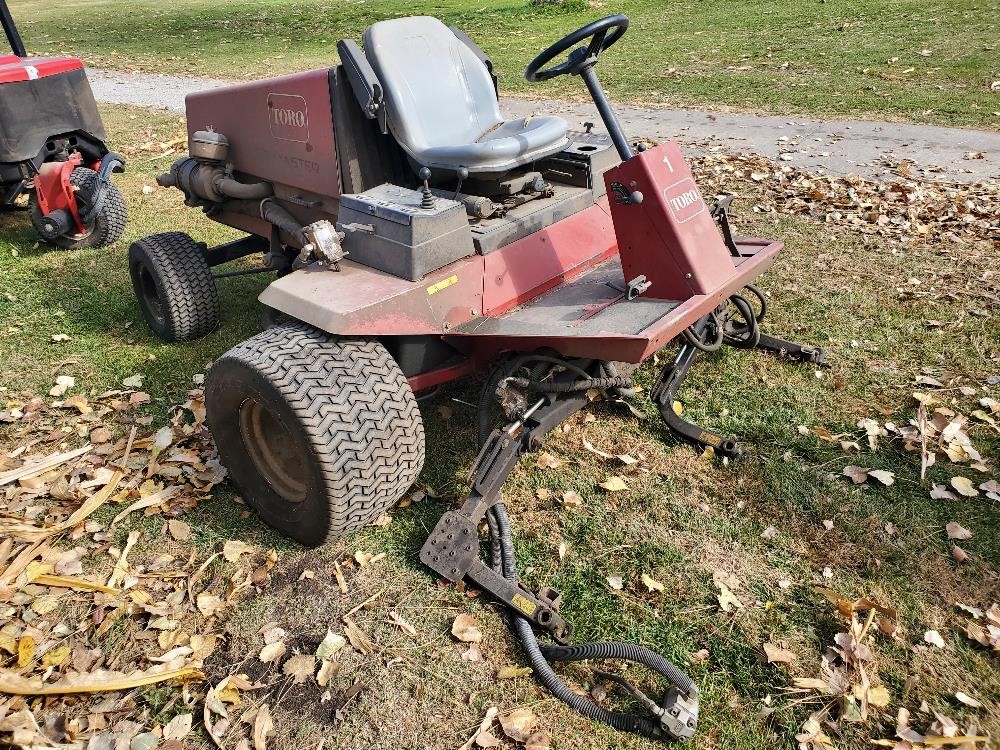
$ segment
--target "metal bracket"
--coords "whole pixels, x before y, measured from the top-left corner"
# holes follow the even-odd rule
[[[472,469],[472,491],[460,509],[447,512],[441,518],[420,550],[420,560],[441,577],[456,582],[468,578],[489,593],[548,632],[560,643],[568,642],[574,628],[557,613],[562,598],[559,593],[548,587],[543,588],[537,595],[509,581],[484,563],[480,554],[479,526],[483,521],[486,513],[500,498],[500,491],[522,453],[537,448],[546,434],[587,403],[586,394],[569,394],[550,403],[545,399],[540,399],[531,406],[520,419],[504,429],[495,429],[481,450]]]
[[[677,686],[671,686],[666,692],[663,702],[663,712],[660,716],[661,728],[672,736],[683,739],[691,738],[696,731],[699,711],[699,697],[697,689],[693,688],[690,695],[685,695]]]

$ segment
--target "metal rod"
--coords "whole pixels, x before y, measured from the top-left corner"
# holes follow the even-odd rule
[[[592,66],[587,66],[580,73],[596,105],[600,115],[619,154],[623,161],[630,159],[634,156],[634,152],[614,111],[609,102],[601,84]]]
[[[274,269],[266,267],[259,267],[261,268],[244,269],[213,274],[214,279],[248,275],[263,273],[274,272]]]
[[[0,0],[0,23],[2,23],[4,32],[14,54],[20,57],[27,57],[27,54],[15,23],[9,10],[6,0]]]

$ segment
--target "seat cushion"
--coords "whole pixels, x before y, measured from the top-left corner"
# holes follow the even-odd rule
[[[475,53],[438,19],[426,15],[382,21],[369,27],[364,34],[365,54],[383,87],[390,131],[401,146],[416,163],[434,169],[453,170],[464,166],[471,172],[500,172],[560,150],[565,144],[566,123],[558,118],[542,117],[506,122],[501,115],[490,72]]]
[[[464,166],[472,172],[503,171],[558,151],[567,143],[567,123],[560,118],[549,116],[538,116],[500,123],[473,143],[432,147],[421,151],[419,162],[431,168],[446,168],[456,166]]]

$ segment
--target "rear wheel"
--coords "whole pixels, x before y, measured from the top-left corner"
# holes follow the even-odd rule
[[[424,459],[423,425],[415,398],[400,368],[381,344],[374,340],[337,338],[299,322],[278,324],[235,346],[213,364],[206,377],[206,412],[222,461],[247,502],[267,524],[306,546],[316,546],[374,521],[403,495],[420,474]]]
[[[82,233],[72,232],[47,241],[63,249],[97,248],[109,245],[120,239],[124,232],[127,221],[127,209],[122,195],[115,185],[109,183],[104,194],[104,201],[100,209]],[[78,209],[82,212],[91,206],[97,189],[97,174],[94,170],[84,167],[75,167],[70,176],[70,181],[75,190]],[[33,193],[29,199],[32,224],[38,232],[44,236],[42,226],[43,214]]]
[[[189,341],[205,336],[217,328],[220,321],[220,305],[215,282],[201,246],[188,235],[180,232],[170,232],[148,236],[132,244],[129,250],[129,269],[133,288],[146,322],[156,335],[167,341]]]

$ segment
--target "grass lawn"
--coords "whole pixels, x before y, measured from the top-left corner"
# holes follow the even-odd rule
[[[562,466],[544,470],[525,458],[505,489],[525,580],[562,590],[579,641],[617,639],[641,643],[661,651],[689,671],[702,689],[702,722],[692,748],[790,748],[805,718],[834,700],[788,689],[794,677],[819,677],[822,654],[847,624],[816,586],[828,586],[851,600],[866,595],[898,610],[899,636],[874,635],[869,675],[890,697],[867,721],[825,728],[839,748],[868,748],[872,740],[894,738],[898,708],[910,709],[914,727],[928,729],[936,712],[1000,737],[999,656],[971,643],[962,629],[970,620],[955,604],[984,608],[1000,601],[1000,503],[979,497],[933,501],[929,487],[962,475],[979,484],[997,476],[999,432],[980,419],[970,421],[970,438],[991,466],[992,475],[939,458],[921,482],[918,456],[887,435],[873,452],[857,423],[864,417],[905,426],[917,415],[912,391],[933,392],[943,405],[967,415],[987,396],[1000,400],[1000,315],[995,296],[996,253],[983,243],[906,246],[801,218],[752,213],[745,208],[766,200],[760,184],[745,177],[734,181],[739,231],[784,240],[788,247],[762,282],[772,299],[770,331],[827,347],[833,368],[822,373],[761,354],[727,350],[700,362],[681,395],[689,416],[740,438],[748,455],[725,466],[668,437],[647,400],[637,399],[644,421],[613,405],[595,404],[546,443]],[[259,525],[225,485],[187,515],[198,564],[230,538],[279,553],[269,585],[237,601],[216,628],[225,643],[204,666],[211,685],[235,670],[280,686],[268,693],[275,729],[269,748],[383,748],[456,748],[472,733],[489,706],[533,708],[556,748],[649,748],[651,743],[591,724],[542,691],[530,676],[498,681],[497,670],[523,662],[492,603],[437,584],[416,559],[427,530],[466,488],[466,473],[473,460],[475,381],[450,386],[421,405],[429,444],[423,482],[439,494],[392,510],[390,525],[370,528],[318,550],[304,551]],[[266,282],[258,276],[220,283],[225,313],[221,330],[193,344],[163,345],[147,331],[132,297],[126,270],[127,243],[151,232],[180,229],[212,243],[232,236],[183,205],[177,191],[141,189],[175,157],[159,147],[184,132],[180,119],[144,110],[104,107],[108,131],[130,160],[121,182],[132,216],[126,238],[113,249],[67,253],[36,245],[24,215],[0,216],[0,378],[12,403],[25,388],[44,395],[57,371],[75,376],[79,388],[93,395],[141,372],[154,431],[214,357],[260,328],[255,296]],[[371,597],[372,602],[352,616],[379,648],[368,657],[347,647],[331,687],[367,686],[336,720],[315,685],[288,686],[274,665],[260,665],[261,627],[277,622],[291,646],[310,653],[342,616]],[[137,34],[103,34],[120,48],[159,37],[147,25],[183,18],[204,32],[198,72],[222,73],[223,58],[207,54],[220,30],[193,5],[176,3],[156,17],[137,11],[114,22],[137,25]],[[195,684],[192,705],[185,706],[177,689],[158,684],[133,692],[133,716],[147,729],[185,711],[197,717],[187,746],[210,746],[200,727],[202,686]],[[157,542],[135,549],[129,563],[140,566],[165,550],[186,559],[191,550],[160,534],[163,517],[123,521],[112,540],[120,549],[132,528]],[[157,647],[137,638],[145,626],[139,615],[126,618],[86,647],[129,652]],[[460,612],[473,613],[484,629],[481,661],[467,661],[449,631]],[[333,565],[359,551],[387,554],[380,562],[352,570],[346,594],[332,577]],[[854,485],[840,471],[852,464],[894,472],[895,483]],[[97,16],[52,27],[84,48],[100,27]],[[965,563],[953,561],[944,525],[953,520],[972,532]],[[744,607],[722,612],[713,575],[730,581]],[[798,656],[790,665],[767,663],[763,643],[783,644]],[[865,6],[810,5],[812,15],[842,13],[867,19]],[[762,78],[732,76],[730,92],[766,92]],[[773,106],[814,106],[798,92],[773,90]],[[629,489],[608,494],[596,486],[613,473],[625,477]],[[574,25],[583,14],[546,18],[545,31]],[[632,467],[586,450],[584,440],[607,453],[638,458]],[[0,425],[0,443],[6,452],[17,444],[14,429]],[[388,620],[395,611],[417,629],[411,638]],[[298,8],[303,39],[321,26]],[[490,3],[478,23],[514,12]],[[580,506],[564,508],[558,500],[569,489],[580,494]],[[827,434],[858,442],[861,452],[849,454]],[[250,15],[233,17],[234,39],[246,33]],[[656,373],[652,363],[639,371],[639,382],[648,389]],[[956,690],[982,701],[978,710],[955,700]],[[924,643],[928,629],[942,634],[944,649]],[[937,378],[941,388],[914,385],[921,375]],[[319,54],[315,46],[291,47],[303,58]],[[650,592],[640,581],[645,574],[664,585]],[[682,8],[688,30],[698,17]],[[585,672],[569,670],[581,684],[589,684]],[[337,3],[325,13],[347,12]]]
[[[260,77],[334,64],[338,39],[359,37],[367,25],[386,18],[426,12],[463,28],[495,59],[505,92],[542,97],[580,97],[585,94],[579,81],[562,78],[544,85],[529,85],[521,75],[530,58],[566,33],[603,14],[622,11],[632,19],[630,31],[601,62],[600,74],[614,98],[622,102],[860,118],[895,119],[990,128],[1000,127],[1000,91],[990,89],[1000,77],[1000,7],[995,0],[762,0],[665,3],[660,0],[623,0],[619,2],[568,0],[562,5],[531,6],[527,0],[459,0],[358,2],[350,0],[223,0],[207,3],[196,0],[15,0],[11,4],[30,52],[82,55],[89,64],[114,68],[236,78]]]

